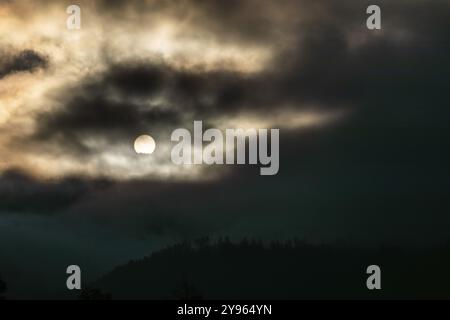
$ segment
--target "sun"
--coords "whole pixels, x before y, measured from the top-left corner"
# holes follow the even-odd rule
[[[135,140],[134,145],[135,152],[139,154],[151,154],[155,151],[156,145],[155,141],[151,136],[147,135],[141,135]]]

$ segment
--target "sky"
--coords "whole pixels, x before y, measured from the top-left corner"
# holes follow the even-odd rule
[[[334,1],[277,0],[77,1],[81,9],[81,30],[66,29],[66,7],[74,3],[52,0],[26,1],[0,1],[0,273],[9,280],[12,297],[55,296],[64,284],[65,266],[72,263],[85,266],[87,276],[93,278],[130,259],[142,257],[168,244],[205,235],[258,238],[269,240],[295,237],[316,243],[346,242],[360,244],[425,245],[448,241],[449,213],[449,109],[448,86],[450,75],[449,48],[450,0],[376,1],[382,11],[382,30],[368,30],[366,9],[372,2],[352,0]],[[280,170],[276,176],[259,176],[259,168],[249,165],[176,165],[170,160],[171,134],[176,128],[192,128],[194,120],[201,120],[207,128],[275,128],[280,130]],[[138,155],[133,148],[134,139],[143,134],[150,134],[158,143],[153,155]]]

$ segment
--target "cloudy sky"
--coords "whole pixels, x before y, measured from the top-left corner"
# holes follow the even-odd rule
[[[75,3],[60,1],[5,1],[0,1],[0,270],[10,282],[11,296],[54,296],[64,285],[65,265],[81,264],[92,278],[116,265],[147,254],[171,242],[203,235],[279,239],[297,237],[316,242],[344,241],[362,243],[428,244],[448,240],[449,219],[449,97],[450,64],[449,60],[450,0],[376,1],[382,10],[382,30],[369,31],[366,26],[368,1],[276,0],[77,1],[81,9],[81,30],[66,29],[66,7]],[[192,128],[193,120],[202,120],[206,128],[280,128],[280,170],[277,176],[260,176],[256,166],[177,166],[170,161],[170,133],[177,128]],[[133,148],[134,139],[143,133],[153,135],[158,145],[153,155],[138,155]]]

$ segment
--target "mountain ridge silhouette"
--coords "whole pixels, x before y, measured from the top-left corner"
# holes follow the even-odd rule
[[[277,241],[266,243],[255,240],[243,240],[237,243],[232,242],[227,238],[222,238],[214,243],[207,238],[201,238],[191,242],[185,242],[170,246],[138,260],[132,260],[126,264],[117,267],[91,284],[88,289],[95,293],[91,298],[134,299],[339,299],[361,299],[450,298],[450,276],[447,271],[450,266],[450,246],[446,245],[417,249],[404,249],[391,246],[383,246],[375,248],[361,248],[339,244],[331,245],[316,245],[297,240]],[[382,290],[367,290],[366,281],[369,276],[366,272],[367,267],[373,264],[380,265],[382,273]]]

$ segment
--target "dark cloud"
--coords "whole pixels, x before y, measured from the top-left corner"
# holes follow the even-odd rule
[[[48,65],[48,59],[44,56],[32,50],[25,50],[15,54],[4,54],[0,59],[0,79],[8,75],[20,72],[33,72],[38,69],[42,68],[46,68]]]
[[[38,129],[34,138],[39,141],[56,142],[84,153],[89,152],[89,148],[82,143],[85,137],[101,137],[113,141],[128,140],[136,135],[151,128],[153,132],[184,124],[187,118],[198,118],[207,120],[213,116],[239,110],[243,104],[250,101],[253,92],[254,80],[245,78],[240,74],[227,71],[218,71],[210,72],[177,70],[163,64],[129,62],[111,66],[107,72],[83,80],[82,83],[69,90],[65,88],[63,93],[57,97],[57,110],[40,114],[37,121]],[[67,91],[73,92],[67,96]]]
[[[149,126],[156,131],[163,124],[176,123],[180,118],[178,111],[170,108],[163,104],[149,100],[152,94],[157,94],[162,85],[161,81],[165,76],[161,67],[153,67],[143,66],[144,69],[137,68],[126,68],[122,66],[112,67],[111,72],[102,75],[98,75],[88,79],[84,79],[83,83],[71,88],[72,94],[63,93],[56,99],[62,101],[62,105],[58,105],[56,110],[42,114],[38,118],[38,131],[35,138],[39,141],[48,141],[59,144],[77,152],[87,153],[91,151],[88,146],[84,145],[83,139],[87,137],[104,137],[111,141],[119,141],[123,139],[130,139],[147,130]]]
[[[2,199],[0,206],[0,213],[14,213],[51,214],[64,209],[77,202],[85,195],[94,193],[110,186],[111,182],[104,180],[89,180],[78,177],[68,177],[61,180],[54,180],[42,181],[18,170],[10,170],[2,173],[0,177],[0,196]]]

